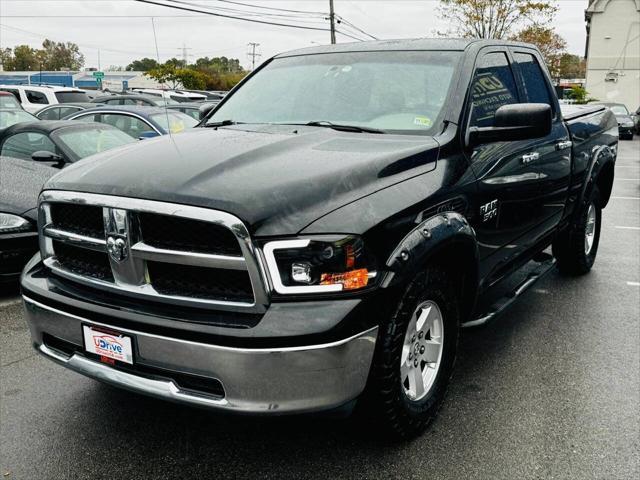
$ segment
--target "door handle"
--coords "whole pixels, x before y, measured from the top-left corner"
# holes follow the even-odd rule
[[[541,155],[537,152],[533,152],[535,153],[526,154],[521,157],[523,165],[524,164],[528,164],[533,162],[539,160],[540,156]]]

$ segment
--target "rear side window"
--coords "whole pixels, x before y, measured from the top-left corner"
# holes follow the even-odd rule
[[[89,102],[89,98],[85,92],[73,91],[63,91],[61,92],[56,92],[55,95],[59,103],[85,102]]]
[[[36,113],[36,116],[42,120],[57,120],[61,118],[60,115],[60,109],[58,108],[49,108],[45,111],[44,111]]]
[[[100,102],[102,103],[110,105],[122,105],[123,100],[121,99],[110,99]]]
[[[538,62],[535,56],[531,54],[521,53],[515,53],[514,57],[519,66],[522,75],[526,96],[529,103],[542,103],[552,105],[546,79]]]
[[[62,107],[58,109],[59,113],[59,118],[61,119],[67,116],[82,110],[82,108],[78,107]]]
[[[471,88],[472,108],[470,126],[479,127],[493,127],[496,110],[505,105],[518,103],[518,94],[515,79],[505,52],[494,52],[485,55],[477,66]]]
[[[34,104],[47,104],[49,103],[47,98],[45,94],[44,93],[31,90],[25,90],[25,92],[28,102]]]

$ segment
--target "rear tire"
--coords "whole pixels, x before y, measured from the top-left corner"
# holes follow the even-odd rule
[[[455,286],[440,268],[429,268],[416,276],[406,289],[393,315],[381,325],[365,401],[374,422],[397,439],[406,439],[414,437],[422,433],[435,416],[445,396],[455,361],[458,340],[459,312]]]
[[[601,198],[598,188],[594,186],[590,194],[582,206],[577,218],[573,224],[553,242],[553,254],[556,259],[560,272],[567,275],[582,275],[588,273],[594,264],[597,253],[601,228]]]

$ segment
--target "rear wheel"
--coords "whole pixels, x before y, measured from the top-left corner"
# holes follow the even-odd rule
[[[394,314],[381,328],[368,391],[367,401],[376,422],[381,422],[384,429],[398,438],[409,438],[420,434],[435,416],[444,398],[454,364],[458,339],[459,313],[454,285],[441,269],[429,269],[418,274],[406,290]]]
[[[601,202],[598,188],[594,187],[582,208],[575,223],[553,243],[553,253],[558,263],[558,268],[562,273],[570,275],[582,275],[590,271],[595,261],[599,244],[601,225]]]

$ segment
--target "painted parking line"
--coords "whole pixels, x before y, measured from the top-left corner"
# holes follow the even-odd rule
[[[626,181],[636,181],[640,182],[640,178],[622,178],[616,177],[615,180]]]
[[[618,196],[613,196],[610,198],[618,200],[640,200],[640,197],[636,197]]]
[[[636,286],[636,287],[640,286],[640,282],[636,282],[628,281],[626,282],[628,286]]]
[[[631,230],[640,230],[640,227],[630,226],[615,226],[616,229]]]

